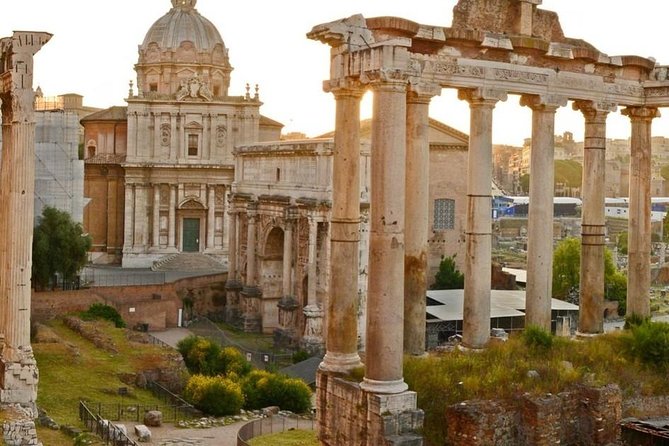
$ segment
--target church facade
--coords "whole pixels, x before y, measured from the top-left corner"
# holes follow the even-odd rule
[[[238,145],[279,138],[282,125],[260,115],[260,102],[257,85],[253,92],[248,85],[245,94],[233,97],[228,94],[232,69],[224,42],[215,26],[195,9],[196,0],[172,0],[172,8],[151,26],[138,50],[136,93],[131,83],[126,107],[112,107],[81,120],[85,130],[85,193],[90,202],[85,210],[84,225],[93,237],[93,261],[97,263],[122,263],[123,267],[135,268],[148,267],[169,255],[184,252],[205,253],[225,263],[228,252],[228,229],[227,204],[234,176],[233,148]]]

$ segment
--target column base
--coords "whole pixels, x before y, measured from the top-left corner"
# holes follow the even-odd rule
[[[26,407],[34,408],[37,396],[37,387],[39,379],[39,372],[31,349],[27,350],[12,350],[5,348],[3,351],[3,357],[0,361],[0,404],[19,404]]]
[[[324,357],[323,360],[319,366],[319,370],[326,372],[341,373],[347,373],[354,369],[364,366],[357,352],[355,353],[349,353],[345,354],[332,352],[327,352]]]
[[[591,339],[599,336],[604,334],[603,332],[593,333],[584,333],[577,330],[575,334],[576,338],[579,339]]]
[[[392,381],[381,381],[364,378],[362,383],[360,383],[360,387],[365,391],[370,393],[381,394],[398,394],[404,392],[408,390],[408,386],[403,379],[396,380]]]

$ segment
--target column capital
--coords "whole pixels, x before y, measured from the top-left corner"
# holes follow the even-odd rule
[[[566,106],[568,101],[567,97],[558,95],[548,94],[546,95],[522,95],[520,99],[520,105],[525,106],[537,111],[555,112],[560,107]]]
[[[298,206],[295,205],[291,205],[284,208],[284,219],[287,225],[290,224],[299,217],[299,210]]]
[[[368,71],[363,74],[362,79],[365,84],[369,84],[370,87],[375,90],[389,88],[406,90],[409,79],[409,75],[406,71],[398,69],[382,68],[374,70]]]
[[[409,81],[407,93],[407,102],[412,103],[424,103],[428,104],[434,96],[439,96],[441,93],[441,88],[438,84],[423,82],[413,82]]]
[[[335,99],[339,98],[348,97],[360,99],[363,95],[365,91],[364,87],[359,80],[348,78],[341,79],[327,80],[323,82],[323,91],[330,93],[334,93]]]
[[[252,201],[247,204],[247,215],[249,219],[254,219],[257,217],[259,204],[257,201]]]
[[[650,121],[655,118],[662,116],[660,112],[657,107],[633,106],[629,106],[621,109],[621,114],[628,117],[633,121]]]
[[[475,88],[471,89],[458,89],[458,97],[460,100],[464,100],[470,103],[470,105],[489,106],[494,107],[498,101],[507,101],[507,94],[505,91],[488,88]]]
[[[573,109],[577,111],[581,111],[587,121],[600,121],[600,123],[605,122],[606,118],[610,112],[615,112],[617,109],[617,104],[611,102],[582,100],[578,100],[573,102]]]

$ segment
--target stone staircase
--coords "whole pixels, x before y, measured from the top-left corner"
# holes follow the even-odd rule
[[[192,271],[203,272],[220,272],[225,270],[225,266],[221,263],[208,255],[199,253],[180,253],[167,256],[155,262],[151,268],[154,271],[184,271],[188,272]]]

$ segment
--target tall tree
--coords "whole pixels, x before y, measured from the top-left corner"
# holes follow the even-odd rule
[[[440,263],[439,270],[435,276],[435,281],[431,288],[437,290],[444,289],[460,289],[464,288],[464,276],[458,269],[455,262],[455,255],[451,256],[442,256],[442,259]]]
[[[55,286],[52,280],[57,273],[66,281],[72,280],[87,262],[87,254],[92,244],[90,236],[84,234],[81,224],[74,222],[68,213],[52,207],[45,207],[37,225],[34,230],[32,275],[33,285],[37,288],[46,289],[51,284]]]

